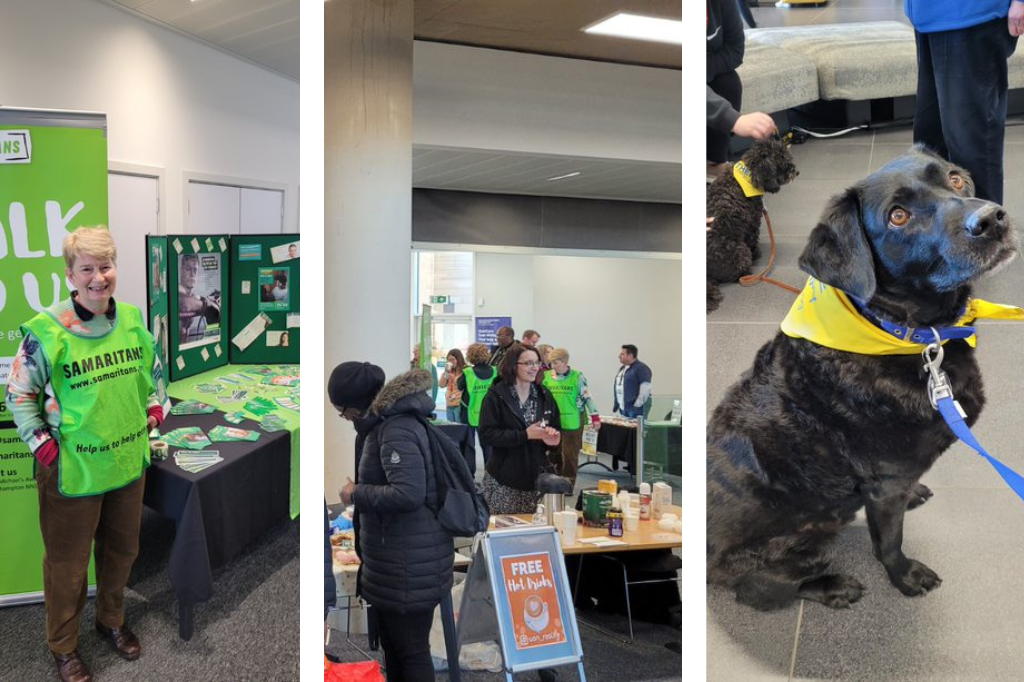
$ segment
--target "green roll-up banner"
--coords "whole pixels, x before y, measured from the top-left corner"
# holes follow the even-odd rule
[[[108,224],[106,115],[96,113],[0,108],[0,390],[5,390],[14,356],[21,340],[20,325],[44,308],[69,295],[62,253],[63,238],[77,227]],[[15,431],[5,405],[0,410],[0,546],[4,549],[0,567],[0,605],[41,600],[43,543],[39,532],[33,458]]]

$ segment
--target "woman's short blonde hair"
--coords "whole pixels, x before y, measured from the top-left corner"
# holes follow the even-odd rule
[[[541,343],[537,348],[537,353],[540,357],[540,362],[548,362],[548,355],[551,351],[552,346],[545,343]]]
[[[548,355],[548,362],[553,363],[557,361],[563,361],[568,363],[569,359],[569,352],[564,348],[553,348]]]
[[[482,343],[473,343],[468,348],[465,356],[468,363],[474,365],[487,362],[490,357],[490,352],[488,346]]]
[[[63,241],[63,255],[66,265],[69,270],[73,269],[75,261],[81,256],[88,255],[100,260],[109,260],[116,264],[117,258],[117,252],[116,245],[108,229],[104,225],[94,227],[81,227],[69,234]]]

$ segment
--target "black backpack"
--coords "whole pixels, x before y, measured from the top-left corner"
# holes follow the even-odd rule
[[[423,417],[416,417],[424,425],[430,445],[427,461],[433,470],[438,494],[438,507],[431,509],[442,526],[454,536],[471,537],[488,529],[490,517],[488,505],[478,490],[475,481],[461,452],[454,442],[439,429]]]

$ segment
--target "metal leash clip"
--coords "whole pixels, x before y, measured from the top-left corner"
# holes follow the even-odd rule
[[[940,369],[941,364],[944,357],[944,350],[940,342],[938,331],[932,328],[934,341],[926,346],[922,353],[924,364],[923,368],[928,374],[927,388],[930,402],[933,408],[938,409],[938,400],[946,398],[953,399],[953,393],[946,373]]]

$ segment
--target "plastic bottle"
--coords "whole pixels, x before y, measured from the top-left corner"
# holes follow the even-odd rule
[[[645,482],[640,484],[639,488],[640,500],[640,520],[650,520],[652,515],[651,512],[651,485]]]
[[[623,514],[619,507],[613,506],[609,511],[607,516],[608,522],[609,536],[614,537],[623,537]]]

